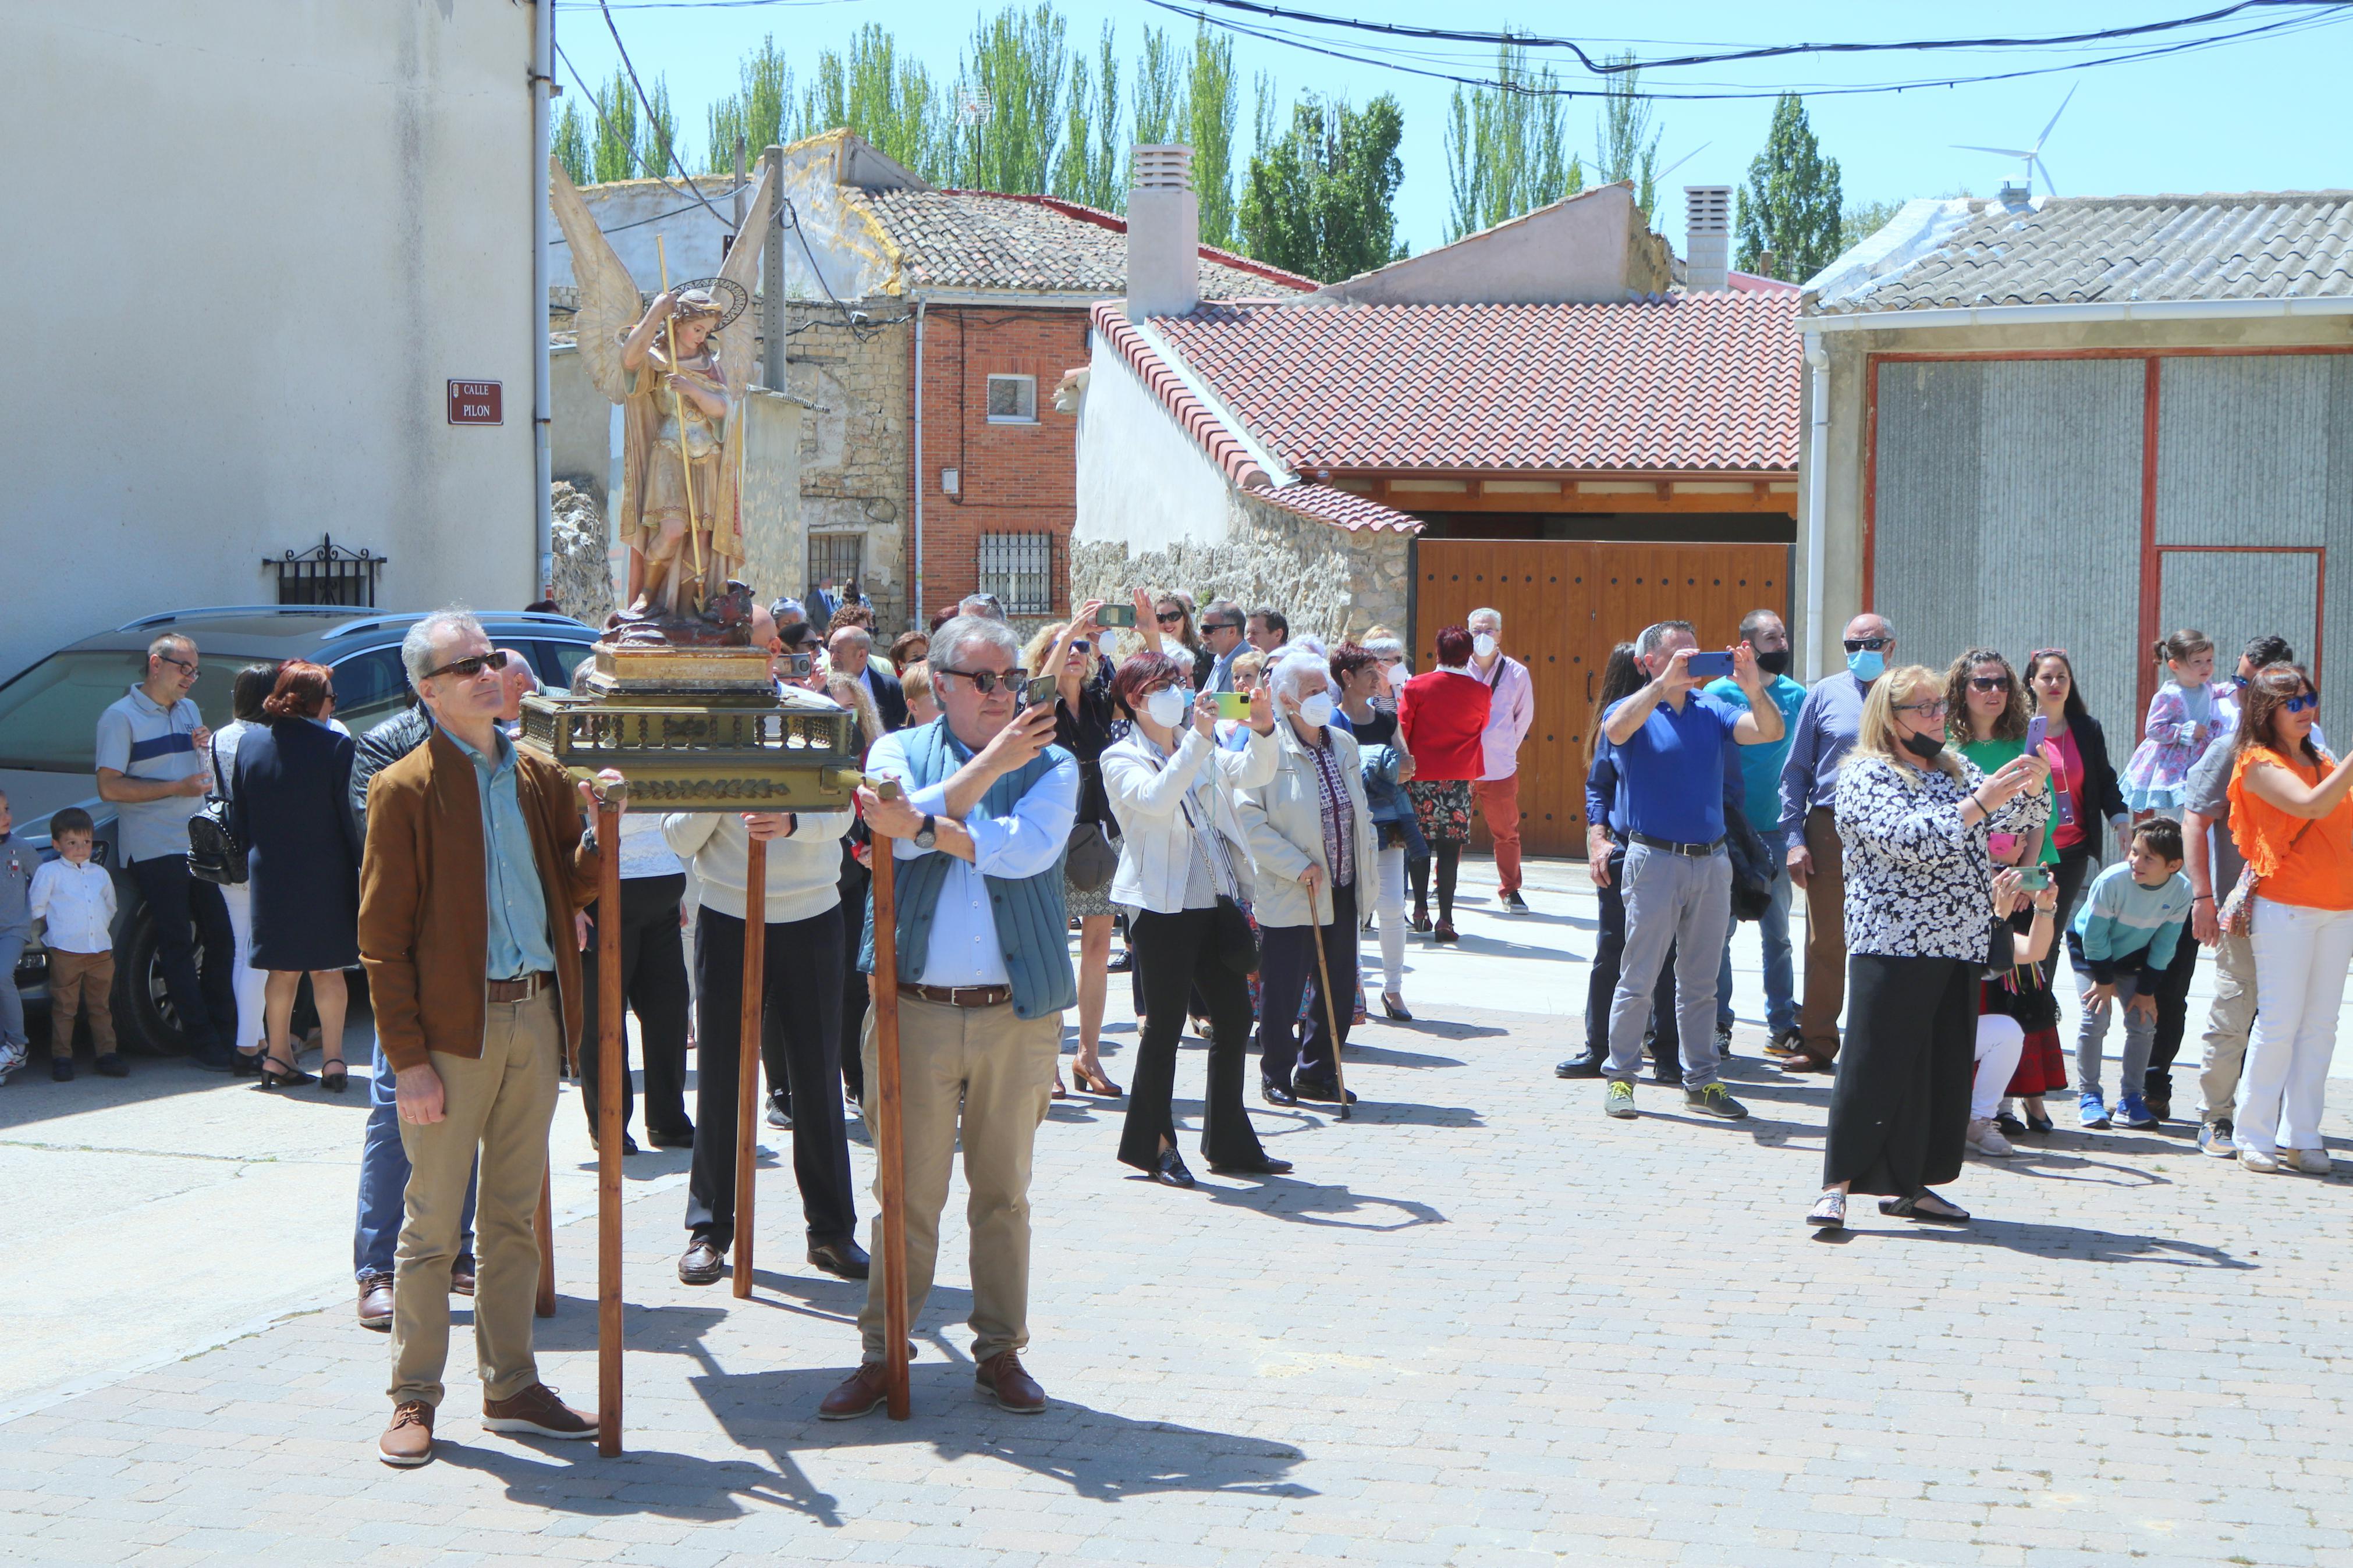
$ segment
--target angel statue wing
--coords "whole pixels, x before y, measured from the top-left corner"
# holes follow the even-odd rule
[[[575,321],[578,352],[594,384],[616,405],[628,400],[632,378],[622,365],[622,340],[644,315],[645,304],[636,282],[609,244],[558,160],[550,157],[550,202],[571,253],[578,301]]]
[[[742,226],[720,269],[720,275],[742,287],[747,299],[756,296],[763,238],[766,234],[774,205],[776,171],[765,171],[753,191]],[[717,335],[716,353],[723,382],[731,401],[739,401],[751,382],[760,325],[749,310]]]

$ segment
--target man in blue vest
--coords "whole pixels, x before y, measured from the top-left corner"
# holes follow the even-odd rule
[[[1065,1009],[1076,1004],[1076,984],[1068,952],[1062,859],[1078,805],[1079,769],[1071,754],[1054,745],[1054,702],[1023,710],[1019,641],[1003,620],[963,614],[934,633],[929,663],[942,719],[883,736],[869,753],[868,770],[901,779],[905,793],[888,802],[861,788],[860,805],[877,837],[888,836],[898,864],[896,920],[907,1279],[886,1279],[880,1214],[873,1224],[869,1298],[860,1318],[863,1364],[820,1404],[822,1419],[860,1417],[884,1403],[886,1290],[903,1289],[911,1322],[919,1315],[934,1278],[940,1218],[959,1141],[968,1184],[973,1347],[977,1391],[1016,1414],[1041,1411],[1046,1396],[1018,1360],[1029,1342],[1029,1184],[1035,1131],[1047,1114]],[[872,1012],[862,1031],[867,1085],[880,1085]],[[870,901],[860,968],[873,970],[873,919]]]

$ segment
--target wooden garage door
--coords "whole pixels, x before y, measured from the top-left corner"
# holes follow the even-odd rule
[[[1530,667],[1536,714],[1519,758],[1524,841],[1529,854],[1583,856],[1585,747],[1599,677],[1611,647],[1659,619],[1688,619],[1697,627],[1703,647],[1727,646],[1747,611],[1766,606],[1786,616],[1790,547],[1778,544],[1631,544],[1539,541],[1419,541],[1416,546],[1415,670],[1434,668],[1436,633],[1485,605],[1504,615],[1504,649]]]

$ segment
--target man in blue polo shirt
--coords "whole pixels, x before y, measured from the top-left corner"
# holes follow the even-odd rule
[[[1698,644],[1690,623],[1671,620],[1645,628],[1636,644],[1637,660],[1651,680],[1604,715],[1604,731],[1620,767],[1627,850],[1620,875],[1627,925],[1619,985],[1610,1010],[1606,1113],[1617,1119],[1636,1116],[1633,1091],[1652,991],[1671,944],[1676,952],[1676,1008],[1686,1106],[1704,1114],[1734,1121],[1748,1114],[1720,1083],[1714,1030],[1717,973],[1730,918],[1731,865],[1725,844],[1725,740],[1746,746],[1776,743],[1784,732],[1784,721],[1747,643],[1735,648],[1733,678],[1750,700],[1746,712],[1702,691],[1686,667]]]
[[[189,694],[200,674],[198,649],[190,638],[169,634],[157,637],[148,647],[145,679],[101,713],[96,731],[95,757],[98,794],[116,807],[121,857],[151,910],[166,990],[183,1028],[188,1058],[209,1070],[228,1071],[234,1063],[237,1012],[233,984],[234,933],[220,889],[189,876],[189,821],[210,787],[210,734]]]
[[[1738,755],[1742,807],[1749,826],[1772,847],[1768,905],[1758,921],[1769,1040],[1773,1046],[1792,1049],[1797,1037],[1793,957],[1788,930],[1792,886],[1780,847],[1780,782],[1797,717],[1807,697],[1807,687],[1787,675],[1791,653],[1785,624],[1775,611],[1759,607],[1744,617],[1740,626],[1741,639],[1755,650],[1767,692],[1783,716],[1786,730],[1780,740],[1741,749]],[[1717,1038],[1720,1049],[1728,1052],[1733,1024],[1731,935],[1728,930],[1718,979]],[[1709,682],[1704,692],[1739,709],[1747,709],[1748,696],[1728,677]]]

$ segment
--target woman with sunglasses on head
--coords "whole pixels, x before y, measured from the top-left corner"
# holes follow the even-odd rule
[[[1120,858],[1109,896],[1131,912],[1131,942],[1145,1005],[1119,1158],[1166,1185],[1191,1187],[1195,1181],[1176,1148],[1171,1104],[1180,1035],[1191,996],[1200,994],[1211,1018],[1201,1149],[1213,1172],[1272,1174],[1292,1167],[1265,1154],[1242,1103],[1251,1011],[1237,953],[1227,946],[1241,916],[1220,909],[1220,900],[1249,901],[1254,892],[1250,842],[1237,811],[1236,792],[1268,783],[1278,770],[1273,709],[1263,688],[1250,696],[1250,742],[1238,752],[1216,744],[1214,694],[1193,692],[1182,660],[1146,651],[1122,663],[1108,689],[1111,701],[1133,721],[1129,734],[1102,752],[1101,774],[1110,810],[1121,825]]]
[[[2046,721],[2046,743],[2057,748],[2052,773],[2053,808],[2048,831],[2059,855],[2055,873],[2059,891],[2058,920],[2063,931],[2073,919],[2075,904],[2101,851],[2097,825],[2104,818],[2113,826],[2120,855],[2129,847],[2131,820],[2100,723],[2087,713],[2066,649],[2041,648],[2031,655],[2025,673],[2035,713]],[[2055,947],[2042,963],[2046,981],[2054,975],[2062,947]]]
[[[2306,675],[2295,666],[2273,665],[2261,671],[2240,693],[2241,711],[2229,791],[2231,829],[2254,886],[2252,894],[2224,896],[2223,929],[2248,933],[2255,967],[2256,1014],[2237,1091],[2232,1134],[2242,1166],[2259,1173],[2288,1169],[2325,1176],[2332,1168],[2319,1126],[2348,965],[2353,963],[2353,757],[2335,763],[2312,740],[2319,697]]]
[[[1962,1167],[1972,1102],[1979,978],[1992,948],[1994,868],[1988,840],[1994,830],[2022,834],[2041,829],[2047,764],[2033,757],[2016,757],[1989,777],[1947,746],[1947,704],[1936,676],[1921,666],[1891,670],[1873,683],[1861,717],[1856,742],[1838,770],[1833,805],[1844,874],[1844,926],[1849,962],[1847,1028],[1836,1068],[1825,1146],[1823,1189],[1806,1223],[1820,1228],[1842,1227],[1850,1191],[1881,1194],[1883,1214],[1939,1223],[1967,1223],[1968,1214],[1930,1189],[1956,1178]]]

